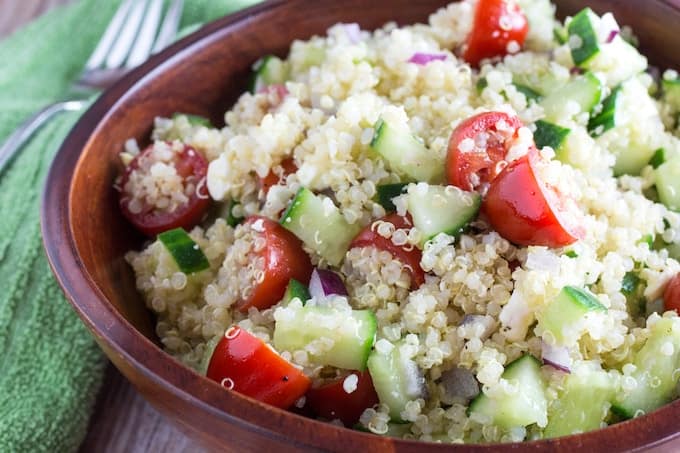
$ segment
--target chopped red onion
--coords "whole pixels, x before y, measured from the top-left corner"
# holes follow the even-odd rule
[[[584,73],[583,69],[579,67],[572,67],[570,70],[570,74],[579,75]]]
[[[348,24],[342,24],[344,30],[348,38],[352,44],[358,44],[361,40],[361,29],[357,23],[350,23]]]
[[[542,355],[543,363],[563,372],[570,373],[570,369],[572,362],[567,347],[550,345],[550,344],[542,340]]]
[[[611,43],[619,33],[619,31],[614,29],[615,30],[611,30],[607,38],[606,43]]]
[[[327,296],[336,294],[344,296],[348,295],[347,291],[344,284],[339,275],[331,271],[315,268],[311,276],[309,286],[309,291],[311,296],[318,299]]]
[[[432,54],[416,52],[408,61],[410,63],[414,63],[420,65],[426,65],[432,61],[441,60],[439,61],[446,60],[447,56],[444,54]]]

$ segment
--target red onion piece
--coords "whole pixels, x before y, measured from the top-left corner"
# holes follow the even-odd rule
[[[570,74],[579,75],[584,73],[583,69],[579,67],[572,67],[570,70]]]
[[[611,43],[619,33],[619,31],[617,30],[611,30],[607,38],[606,43]]]
[[[361,31],[359,25],[356,23],[352,23],[348,24],[342,24],[344,30],[348,38],[352,44],[358,44],[361,40]]]
[[[339,275],[331,271],[322,269],[315,268],[311,276],[309,286],[309,292],[312,297],[317,299],[336,294],[344,296],[348,295],[347,291],[343,282]]]
[[[441,61],[446,60],[447,56],[444,54],[435,54],[421,53],[417,52],[407,61],[410,63],[414,63],[420,65],[427,65],[429,62],[439,60]]]
[[[572,362],[567,347],[550,345],[550,344],[542,340],[542,357],[543,363],[566,373],[571,373],[570,369]]]

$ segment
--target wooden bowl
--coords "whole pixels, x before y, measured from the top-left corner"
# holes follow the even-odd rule
[[[186,368],[160,348],[153,326],[153,319],[135,288],[133,273],[122,257],[127,250],[140,247],[143,240],[120,215],[112,183],[120,170],[117,156],[128,137],[147,142],[155,116],[181,111],[205,115],[219,121],[245,87],[252,63],[266,53],[286,54],[292,40],[322,33],[335,22],[359,22],[362,28],[373,29],[391,20],[403,24],[426,20],[429,13],[446,4],[446,0],[348,0],[329,2],[310,0],[271,1],[208,25],[147,62],[107,92],[87,111],[64,142],[49,173],[42,206],[42,230],[47,254],[54,272],[65,293],[108,357],[153,405],[192,436],[215,449],[239,451],[308,451],[329,450],[334,451],[409,452],[427,448],[433,451],[489,451],[508,448],[517,451],[615,451],[653,447],[663,451],[679,447],[680,400],[648,415],[587,434],[519,444],[458,446],[397,440],[348,430],[279,410],[230,391]],[[680,6],[677,0],[648,0],[641,2],[610,0],[591,0],[587,3],[597,12],[614,11],[621,23],[633,26],[645,53],[660,67],[680,67],[680,37],[674,28],[680,23]],[[585,5],[581,0],[559,0],[560,14],[573,14]]]

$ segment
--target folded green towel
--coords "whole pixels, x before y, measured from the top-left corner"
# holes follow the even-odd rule
[[[66,301],[51,274],[42,249],[39,226],[39,207],[44,178],[59,145],[78,117],[79,113],[62,114],[47,125],[0,176],[0,322],[0,452],[74,452],[82,441],[102,378],[105,360],[84,326]],[[35,21],[0,43],[0,144],[26,116],[42,106],[60,97],[80,71],[118,5],[119,1],[83,0],[66,7],[59,8]],[[254,3],[258,0],[186,0],[182,23],[184,27],[207,21]]]

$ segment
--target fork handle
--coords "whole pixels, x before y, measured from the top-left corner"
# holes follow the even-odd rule
[[[86,101],[74,100],[76,101],[67,101],[57,102],[49,105],[37,112],[22,123],[7,139],[0,149],[0,174],[6,165],[12,158],[34,134],[38,130],[50,119],[60,112],[67,111],[74,111],[82,109],[86,105]]]

